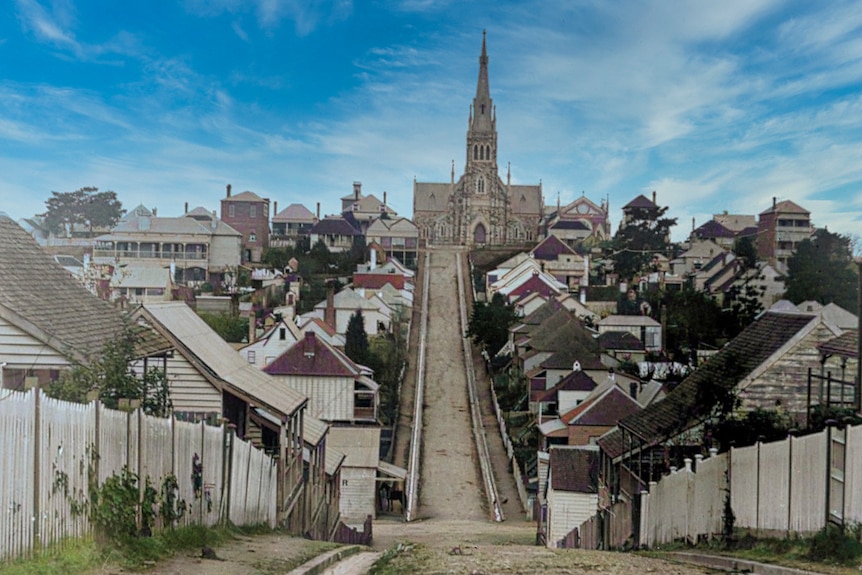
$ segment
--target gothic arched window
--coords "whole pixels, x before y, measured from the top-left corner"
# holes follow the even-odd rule
[[[482,194],[485,192],[484,180],[485,179],[480,177],[477,181],[476,186],[477,193]]]
[[[476,160],[478,159],[478,146],[475,146],[474,144],[473,151],[473,159]]]

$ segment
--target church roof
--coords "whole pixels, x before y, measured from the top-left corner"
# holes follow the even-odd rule
[[[450,184],[446,183],[436,183],[416,182],[414,185],[414,213],[427,211],[436,212],[445,212],[447,206],[450,188]]]
[[[511,185],[509,188],[509,198],[512,209],[512,213],[519,215],[532,215],[539,216],[542,212],[543,206],[541,185]]]

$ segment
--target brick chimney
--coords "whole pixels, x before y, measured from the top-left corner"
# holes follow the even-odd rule
[[[278,213],[277,207],[278,207],[277,201],[275,201],[273,205],[273,215],[277,215]]]
[[[316,207],[316,217],[319,221],[320,217],[320,202],[317,202]]]
[[[185,202],[184,207],[184,213],[187,214],[188,212],[188,202]]]
[[[355,201],[358,201],[360,197],[361,193],[361,182],[356,181],[353,183],[354,197]]]
[[[316,336],[315,331],[309,330],[305,332],[304,347],[304,351],[303,355],[308,358],[314,357],[316,352]]]
[[[324,311],[324,322],[336,331],[336,315],[334,305],[334,286],[329,286],[327,293],[326,307]]]
[[[653,190],[652,195],[652,200],[654,204],[656,203],[657,195],[655,190]]]
[[[226,189],[226,197],[229,198],[231,197],[231,188],[232,188],[231,184],[227,184]]]

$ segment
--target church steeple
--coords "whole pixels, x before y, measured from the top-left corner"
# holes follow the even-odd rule
[[[471,130],[478,132],[493,132],[495,123],[493,104],[490,94],[488,75],[488,59],[486,45],[486,32],[483,31],[482,51],[479,60],[479,72],[475,97],[473,101]]]
[[[482,49],[479,59],[479,71],[476,92],[470,111],[470,118],[467,136],[467,172],[473,172],[477,169],[487,173],[488,178],[492,174],[496,174],[497,146],[496,115],[489,89],[488,58],[486,44],[486,32],[483,31]]]

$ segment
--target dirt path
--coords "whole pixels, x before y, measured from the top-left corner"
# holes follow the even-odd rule
[[[459,320],[458,309],[456,256],[454,252],[436,251],[431,254],[430,277],[430,290],[425,385],[423,444],[419,493],[420,497],[419,518],[463,519],[482,521],[488,518],[488,510],[483,508],[483,492],[476,461],[476,452],[471,428],[466,377],[463,372],[462,331]]]

